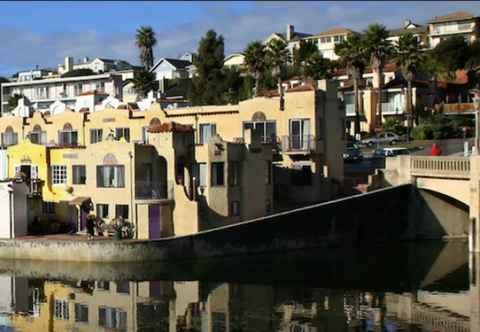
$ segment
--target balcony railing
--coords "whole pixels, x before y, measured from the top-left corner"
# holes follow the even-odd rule
[[[303,153],[314,151],[316,147],[315,137],[312,135],[289,135],[281,137],[281,147],[283,152],[292,153],[298,152]]]
[[[391,103],[382,103],[382,114],[384,115],[388,115],[403,114],[404,112],[405,107],[404,104],[399,105],[401,106]]]
[[[472,103],[452,103],[450,104],[443,104],[443,113],[470,113],[475,111],[475,105]]]
[[[167,189],[167,184],[165,183],[146,181],[135,181],[135,199],[165,199],[169,198],[169,193]]]

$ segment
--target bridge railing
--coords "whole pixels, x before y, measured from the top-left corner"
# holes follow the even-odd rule
[[[469,158],[459,157],[447,157],[425,156],[411,156],[411,175],[432,177],[455,178],[462,178],[466,179],[470,177],[470,162]]]

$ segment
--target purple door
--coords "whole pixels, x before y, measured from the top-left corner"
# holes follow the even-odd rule
[[[86,220],[88,212],[87,212],[82,208],[80,208],[80,231],[81,231],[85,230],[86,226]]]
[[[160,205],[156,204],[157,205],[150,205],[149,208],[149,239],[153,239],[160,238],[160,209]]]

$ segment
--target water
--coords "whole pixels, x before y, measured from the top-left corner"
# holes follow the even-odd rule
[[[0,331],[81,331],[252,332],[271,332],[405,331],[480,332],[479,307],[480,300],[478,256],[468,256],[465,242],[440,243],[428,242],[420,245],[408,244],[358,249],[347,252],[335,252],[327,249],[196,261],[135,264],[96,264],[16,261],[0,261]]]

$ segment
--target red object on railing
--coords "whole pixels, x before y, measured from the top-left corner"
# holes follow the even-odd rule
[[[431,153],[432,156],[440,156],[442,154],[442,150],[441,149],[438,145],[434,143],[432,146]]]

